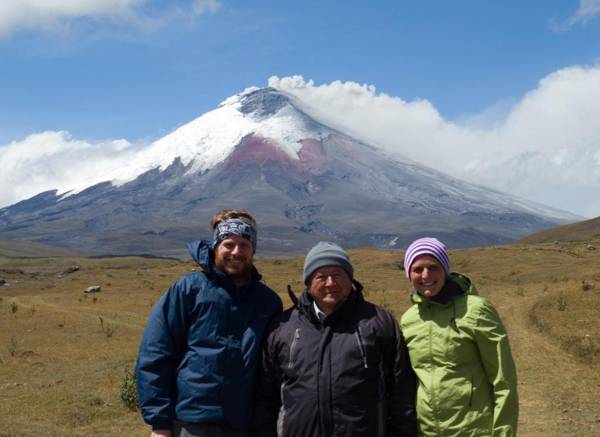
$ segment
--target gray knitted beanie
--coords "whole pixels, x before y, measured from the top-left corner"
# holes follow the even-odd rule
[[[336,244],[331,242],[319,242],[309,251],[305,259],[303,273],[304,283],[307,285],[312,273],[319,268],[327,266],[335,266],[343,268],[347,272],[351,279],[353,278],[353,268],[347,253],[342,248]]]

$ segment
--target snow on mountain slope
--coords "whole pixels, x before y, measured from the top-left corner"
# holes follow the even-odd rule
[[[271,140],[281,148],[293,159],[298,159],[298,153],[302,146],[300,141],[308,139],[320,139],[332,132],[320,125],[313,124],[289,102],[288,98],[279,93],[267,93],[256,88],[249,88],[238,94],[228,98],[215,109],[180,127],[140,152],[128,167],[116,169],[107,176],[116,185],[121,185],[134,179],[142,173],[157,168],[164,171],[178,157],[184,166],[191,165],[188,174],[203,172],[214,167],[225,160],[241,142],[243,138],[251,134]]]

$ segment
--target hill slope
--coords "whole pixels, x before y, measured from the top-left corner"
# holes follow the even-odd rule
[[[529,244],[536,243],[543,243],[557,241],[561,242],[589,240],[600,237],[600,217],[592,219],[564,225],[537,232],[520,239],[517,243]]]
[[[24,240],[12,240],[0,239],[0,256],[11,257],[40,257],[77,256],[81,254],[74,250],[61,247],[51,246]]]

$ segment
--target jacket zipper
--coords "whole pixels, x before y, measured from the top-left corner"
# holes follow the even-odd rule
[[[368,368],[366,353],[362,337],[360,330],[360,326],[359,328],[358,326],[355,332],[355,337],[356,337],[363,362],[363,366],[364,368]]]
[[[470,381],[470,390],[469,407],[472,407],[473,395],[474,393],[473,376],[471,376]]]
[[[434,409],[435,425],[438,435],[442,435],[440,428],[439,414],[437,414],[438,410],[437,400],[436,387],[434,383],[435,375],[435,370],[433,358],[433,327],[432,325],[435,318],[435,308],[429,302],[426,307],[428,309],[429,315],[431,319],[428,323],[429,327],[429,332],[428,336],[429,340],[429,356],[431,364],[432,371],[430,371],[431,379],[431,394],[433,409]]]
[[[300,328],[296,328],[294,333],[293,336],[292,342],[290,346],[289,361],[287,367],[289,368],[293,368],[294,362],[293,360],[294,356],[293,352],[296,347],[298,341],[300,337]]]

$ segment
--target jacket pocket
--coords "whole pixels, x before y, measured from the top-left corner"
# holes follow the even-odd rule
[[[294,357],[295,357],[294,353],[297,346],[297,344],[300,338],[300,332],[301,332],[300,328],[296,328],[291,341],[289,352],[289,358],[288,362],[287,367],[291,369],[294,365]]]

